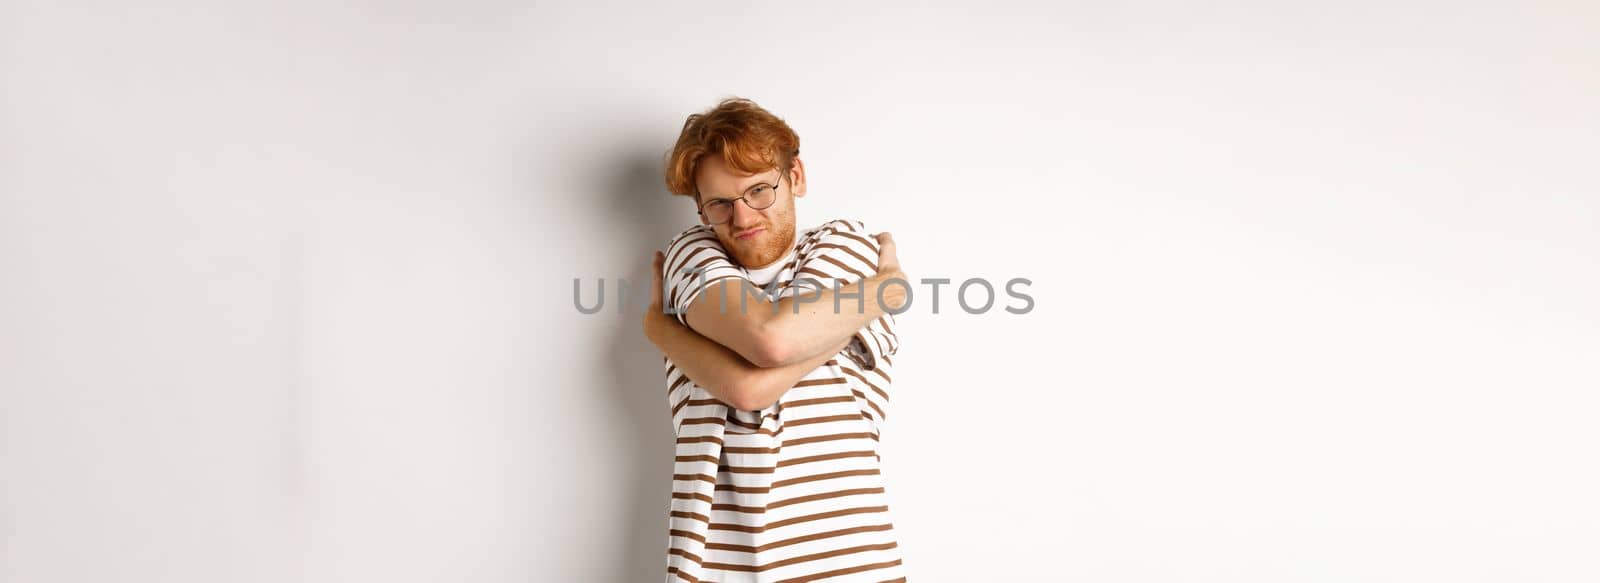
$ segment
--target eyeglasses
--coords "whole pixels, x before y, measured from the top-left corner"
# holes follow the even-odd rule
[[[743,200],[747,206],[753,210],[760,210],[770,207],[776,200],[777,189],[781,186],[785,172],[781,172],[775,181],[776,185],[763,182],[755,184],[748,188],[743,196],[736,198],[721,198],[709,200],[700,205],[699,212],[710,224],[723,224],[732,219],[734,201]]]

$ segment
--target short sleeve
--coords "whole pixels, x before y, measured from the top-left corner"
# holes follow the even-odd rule
[[[811,278],[826,286],[834,279],[843,284],[858,281],[877,273],[878,244],[860,221],[837,219],[819,226],[816,237],[804,245],[796,263],[795,279]],[[884,314],[860,330],[845,352],[865,370],[873,370],[881,363],[887,364],[898,349],[898,338],[894,328],[893,314]],[[781,291],[779,296],[814,290],[810,285],[798,284]],[[840,305],[842,310],[851,307],[848,303],[855,300],[843,299]],[[877,290],[865,290],[864,294],[874,294]],[[869,295],[861,301],[873,299]]]
[[[852,343],[859,344],[857,362],[865,370],[873,370],[881,367],[886,368],[891,363],[892,356],[898,352],[898,337],[894,327],[892,314],[885,314],[859,331]]]
[[[687,326],[686,313],[689,307],[706,288],[720,280],[744,276],[745,272],[731,261],[710,227],[703,225],[696,225],[674,237],[669,243],[665,256],[663,279],[667,288],[664,292],[665,303],[669,305],[680,323]]]

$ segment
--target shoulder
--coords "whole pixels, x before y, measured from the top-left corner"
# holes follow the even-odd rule
[[[711,227],[703,224],[690,227],[682,231],[671,239],[665,252],[664,273],[675,286],[680,285],[683,278],[697,274],[696,269],[717,272],[737,269]]]
[[[876,241],[861,221],[841,218],[828,221],[808,230],[800,250],[802,258],[796,273],[818,277],[846,279],[857,279],[865,277],[876,271],[879,251]]]
[[[669,265],[682,257],[688,252],[714,252],[718,255],[726,256],[726,252],[710,226],[701,224],[690,227],[673,236],[669,241],[665,252],[667,261]]]
[[[836,218],[825,222],[818,226],[817,229],[829,232],[847,232],[859,234],[867,234],[866,228],[863,222],[858,220],[845,218]]]
[[[716,240],[715,235],[710,226],[702,224],[696,224],[681,231],[669,239],[668,248],[679,247],[708,239],[715,243]]]
[[[869,232],[863,222],[859,220],[844,218],[837,218],[825,222],[810,230],[811,238],[814,242],[821,243],[840,244],[877,253],[877,245],[873,233]]]
[[[719,280],[732,277],[743,277],[744,271],[733,262],[710,226],[701,224],[685,229],[670,239],[662,268],[670,303],[683,311],[698,294],[700,290]],[[680,311],[678,315],[680,323],[687,324],[684,313]]]

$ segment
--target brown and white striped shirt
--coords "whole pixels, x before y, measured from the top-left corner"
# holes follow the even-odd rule
[[[666,580],[671,581],[757,582],[844,581],[882,582],[907,580],[889,513],[877,448],[880,427],[887,415],[891,360],[899,345],[892,315],[884,315],[860,330],[847,349],[811,372],[766,409],[748,412],[727,406],[682,374],[668,358],[665,363],[668,398],[676,440],[670,511]],[[797,233],[795,246],[775,274],[775,300],[814,289],[796,278],[813,278],[828,289],[876,273],[877,245],[859,221],[835,220]],[[687,308],[706,287],[721,279],[752,276],[729,259],[709,226],[697,225],[671,239],[665,263],[666,296],[684,325]],[[739,309],[739,297],[728,295],[726,309]],[[840,310],[857,309],[853,298],[840,301]],[[765,290],[770,281],[751,281]]]

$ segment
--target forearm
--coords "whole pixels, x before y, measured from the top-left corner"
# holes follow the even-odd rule
[[[780,349],[773,356],[776,364],[782,365],[806,360],[820,353],[835,354],[868,324],[891,310],[897,309],[905,304],[906,286],[884,283],[894,279],[904,279],[897,271],[877,274],[834,288],[824,285],[822,290],[802,295],[787,297],[766,307],[764,319],[758,324],[761,336],[783,339]]]
[[[775,367],[799,363],[847,342],[862,328],[888,311],[899,309],[906,301],[906,286],[884,283],[892,279],[905,279],[900,270],[888,270],[842,286],[836,291],[832,287],[772,302],[745,279],[733,279],[714,283],[691,304],[686,315],[690,327],[712,341],[732,350],[753,364],[762,367]],[[833,309],[836,299],[840,309]]]
[[[691,381],[704,388],[720,401],[740,410],[760,410],[776,401],[806,375],[825,363],[845,347],[843,341],[831,351],[815,355],[800,362],[777,367],[758,367],[733,351],[667,317],[654,318],[646,328],[646,335]]]

